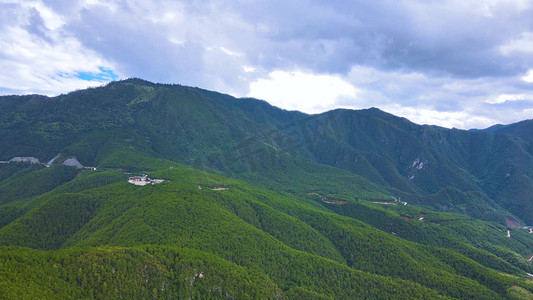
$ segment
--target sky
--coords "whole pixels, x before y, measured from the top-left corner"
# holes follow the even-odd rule
[[[533,118],[533,0],[403,0],[363,1],[355,0],[322,1],[306,0],[205,0],[201,1],[93,0],[0,0],[0,95],[17,94],[43,94],[52,96],[87,87],[100,86],[110,81],[136,77],[159,83],[174,83],[223,92],[238,97],[252,97],[265,100],[278,107],[310,113],[319,113],[337,108],[361,109],[375,107],[418,123],[465,129],[487,127],[497,123],[506,124]]]

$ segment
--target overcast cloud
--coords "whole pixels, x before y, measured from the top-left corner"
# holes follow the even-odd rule
[[[483,128],[496,123],[509,123],[533,117],[533,0],[416,1],[375,1],[251,0],[231,1],[59,0],[20,1],[0,0],[0,94],[21,94],[36,93],[55,95],[90,86],[100,85],[111,80],[137,77],[156,82],[185,84],[223,92],[240,97],[249,96],[264,99],[279,107],[316,113],[340,107],[358,109],[374,106],[417,122],[459,128]]]

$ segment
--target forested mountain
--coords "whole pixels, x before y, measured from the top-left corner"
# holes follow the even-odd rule
[[[533,121],[472,131],[421,126],[379,110],[336,110],[317,115],[279,109],[261,100],[237,98],[197,88],[150,83],[136,78],[51,98],[37,95],[0,97],[0,291],[0,298],[70,297],[83,298],[312,298],[461,298],[488,299],[533,297],[533,282],[525,273],[532,273],[533,237],[528,226],[533,224]],[[166,181],[140,186],[126,182],[128,177],[143,174]]]

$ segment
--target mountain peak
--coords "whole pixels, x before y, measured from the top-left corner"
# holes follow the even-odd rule
[[[122,80],[110,82],[113,84],[129,84],[146,85],[156,85],[156,84],[150,81],[135,77],[133,77]]]

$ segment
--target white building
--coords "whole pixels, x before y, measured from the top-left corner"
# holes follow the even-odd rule
[[[152,184],[153,185],[161,183],[165,181],[164,179],[153,179],[147,178],[146,174],[145,176],[141,176],[129,177],[128,182],[132,184],[140,186],[144,186],[148,184]]]

